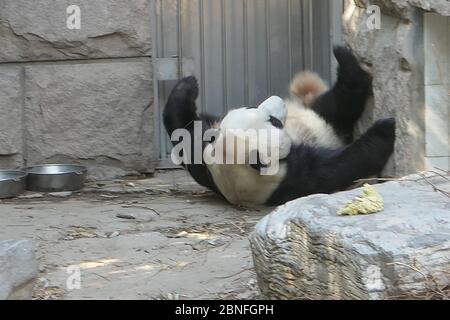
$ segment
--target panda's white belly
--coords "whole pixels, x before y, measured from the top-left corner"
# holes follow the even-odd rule
[[[248,165],[236,164],[229,165],[223,164],[213,164],[211,156],[216,144],[211,144],[206,147],[205,160],[209,163],[208,168],[218,189],[229,202],[236,205],[264,205],[285,178],[287,173],[287,165],[281,162],[277,174],[269,176],[261,175],[259,171],[254,169]],[[338,137],[332,127],[323,119],[311,109],[304,108],[302,104],[292,101],[287,101],[287,116],[284,129],[290,144],[294,145],[305,144],[319,147],[336,148],[343,146],[343,142]],[[242,119],[236,116],[220,127],[226,129],[227,125],[236,126]],[[231,146],[230,149],[225,148],[224,155],[229,152],[237,153]],[[245,109],[235,112],[238,116],[245,115]],[[264,127],[265,123],[256,123],[254,128]],[[264,117],[256,119],[263,122]],[[247,149],[240,152],[248,153]],[[223,139],[222,135],[217,139]],[[254,120],[251,116],[249,119]]]
[[[300,104],[290,100],[287,104],[288,113],[285,125],[285,129],[292,141],[294,145],[304,144],[313,146],[336,149],[344,145],[343,141],[337,136],[333,128],[322,118],[318,114],[312,110],[304,107]]]
[[[217,187],[226,199],[231,203],[237,205],[249,206],[256,205],[264,205],[285,177],[287,169],[286,164],[280,163],[280,167],[276,175],[268,176],[261,175],[259,171],[254,169],[247,165],[208,165],[208,169],[212,175]]]

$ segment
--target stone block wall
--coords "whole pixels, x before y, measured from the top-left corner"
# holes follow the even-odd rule
[[[80,163],[89,166],[91,179],[106,179],[129,174],[151,172],[155,163],[153,117],[153,93],[151,51],[151,27],[149,1],[145,0],[118,1],[114,0],[41,1],[37,4],[26,0],[0,0],[0,169],[12,169],[40,163],[63,162]],[[81,29],[69,29],[66,22],[68,17],[67,8],[74,3],[80,7]]]
[[[425,52],[431,50],[424,42],[424,13],[432,12],[445,17],[450,16],[450,2],[443,0],[347,0],[343,20],[343,38],[372,69],[374,80],[373,88],[374,96],[360,125],[360,131],[365,130],[374,120],[382,117],[393,116],[397,117],[397,129],[398,137],[395,154],[387,170],[386,174],[401,176],[427,168],[427,132],[436,127],[435,123],[427,125],[426,117],[425,70]],[[367,21],[374,14],[367,9],[372,5],[377,5],[381,12],[381,23],[379,29],[370,28]]]
[[[426,157],[427,167],[431,168],[436,167],[450,170],[450,99],[449,99],[450,87],[450,17],[445,17],[435,13],[426,13],[424,20],[424,45],[427,49],[425,52],[425,98],[426,128],[430,129],[426,131]]]

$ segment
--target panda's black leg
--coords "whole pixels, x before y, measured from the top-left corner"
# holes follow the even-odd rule
[[[203,139],[203,135],[206,130],[210,129],[215,117],[204,115],[198,115],[195,101],[199,94],[199,88],[196,78],[191,76],[180,80],[176,85],[170,94],[163,113],[163,121],[168,134],[172,136],[173,132],[178,129],[184,129],[189,135],[191,148],[189,157],[184,165],[191,175],[199,184],[218,192],[218,191],[206,166],[203,162],[199,163],[196,162],[197,159],[203,160],[203,154],[195,156],[195,152],[202,152],[205,145]],[[195,132],[196,124],[201,124],[201,132]],[[175,146],[179,141],[171,141]],[[200,150],[196,149],[196,145],[201,146]]]
[[[349,188],[356,180],[368,178],[381,172],[386,164],[394,149],[395,137],[395,119],[385,119],[377,122],[360,138],[351,144],[339,150],[317,149],[307,146],[296,146],[287,159],[288,173],[278,188],[267,201],[267,205],[280,205],[295,199],[313,194],[324,193],[328,194]]]
[[[338,62],[338,70],[337,81],[331,89],[317,98],[312,107],[321,116],[330,124],[331,124],[338,134],[343,137],[346,143],[350,143],[353,139],[353,132],[354,126],[363,113],[366,102],[371,93],[371,85],[372,79],[370,74],[363,69],[351,50],[341,46],[337,46],[334,50],[334,54]]]
[[[170,137],[174,130],[185,128],[190,125],[194,121],[199,120],[195,100],[197,99],[199,92],[198,84],[195,77],[188,77],[180,80],[173,89],[170,94],[163,113],[163,117],[164,125]]]
[[[319,168],[318,176],[323,178],[322,185],[327,187],[325,191],[331,192],[349,187],[355,180],[367,178],[374,175],[378,175],[383,169],[393,152],[395,141],[395,119],[390,119],[378,120],[363,136],[348,146],[324,158]]]

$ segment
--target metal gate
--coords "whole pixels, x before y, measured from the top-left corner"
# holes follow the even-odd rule
[[[257,105],[271,95],[288,96],[288,89],[291,78],[299,70],[308,69],[316,71],[325,79],[331,82],[334,77],[334,64],[331,53],[332,44],[340,42],[340,22],[342,10],[342,0],[337,0],[151,0],[153,14],[153,49],[155,89],[155,122],[162,161],[167,159],[171,146],[162,123],[162,113],[166,99],[177,79],[189,75],[194,75],[199,79],[200,91],[198,106],[201,111],[220,116],[225,114],[227,110],[239,107]]]

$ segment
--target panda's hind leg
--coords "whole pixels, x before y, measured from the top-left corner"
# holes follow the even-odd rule
[[[187,77],[180,80],[173,89],[170,94],[163,113],[163,117],[164,125],[170,137],[176,129],[187,128],[194,120],[199,120],[197,113],[195,101],[199,95],[199,91],[197,79],[192,76],[191,77]]]
[[[378,120],[367,132],[354,142],[341,150],[336,151],[332,154],[322,159],[317,176],[324,178],[322,185],[328,187],[326,191],[331,192],[348,187],[357,180],[367,178],[374,175],[378,175],[383,169],[392,154],[394,150],[395,138],[395,119],[391,118],[388,119]]]
[[[356,123],[363,113],[367,100],[371,93],[372,77],[367,71],[363,69],[351,49],[341,46],[334,47],[334,54],[338,62],[338,68],[337,81],[332,88],[317,98],[313,104],[312,108],[334,128],[338,135],[340,135],[347,144],[353,141],[353,130]]]

